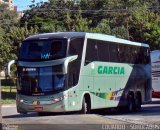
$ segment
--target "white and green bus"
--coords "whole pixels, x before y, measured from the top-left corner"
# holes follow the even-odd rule
[[[149,46],[146,44],[133,42],[107,35],[94,33],[76,32],[61,32],[59,33],[48,33],[31,36],[24,40],[20,49],[18,60],[15,62],[17,66],[17,95],[16,99],[17,105],[17,110],[19,113],[36,112],[40,114],[47,112],[60,112],[79,111],[82,113],[88,113],[92,110],[120,107],[126,107],[129,111],[140,110],[141,105],[151,101],[151,74],[150,51]],[[10,65],[15,61],[11,61],[8,65],[8,75],[10,71]]]

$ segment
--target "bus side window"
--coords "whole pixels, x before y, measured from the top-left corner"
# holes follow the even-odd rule
[[[133,64],[136,64],[137,60],[136,62],[137,58],[137,55],[138,51],[136,46],[134,46],[132,52],[133,56],[132,61]]]
[[[132,59],[132,53],[131,50],[132,52],[131,47],[129,44],[126,48],[126,63],[131,63]]]
[[[114,43],[110,43],[109,45],[110,57],[110,62],[118,62],[118,44]]]
[[[149,51],[149,49],[148,48],[144,48],[144,63],[147,64],[150,62]]]
[[[121,45],[120,43],[118,50],[119,49],[118,53],[119,59],[120,64],[121,63],[125,63],[125,52],[124,45]]]
[[[133,64],[135,63],[136,53],[135,49],[136,50],[137,49],[133,46],[131,46],[130,57],[130,63]]]
[[[145,62],[145,55],[144,48],[142,47],[140,47],[140,55],[139,60],[140,64],[144,64]]]
[[[78,78],[79,80],[78,76],[79,77],[81,62],[82,54],[83,50],[84,40],[83,38],[78,38],[74,39],[71,39],[71,41],[69,45],[68,56],[78,55],[78,58],[75,60],[69,63],[68,68],[68,87],[72,87],[76,85],[77,83],[78,85]]]
[[[94,61],[98,61],[98,57],[97,53],[99,52],[97,52],[98,46],[97,48],[96,40],[88,39],[87,41],[86,54],[85,61],[85,65],[86,65]]]
[[[147,48],[147,64],[150,63],[150,50],[151,49]]]
[[[140,56],[141,57],[140,47],[137,47],[136,51],[137,50],[136,60],[136,64],[140,64],[141,62]]]
[[[99,61],[105,62],[109,62],[109,55],[108,42],[106,42],[98,40],[97,42],[98,50],[98,55]]]

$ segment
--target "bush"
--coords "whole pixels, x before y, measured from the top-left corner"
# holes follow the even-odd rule
[[[16,80],[17,79],[2,79],[1,82],[1,86],[15,86]]]

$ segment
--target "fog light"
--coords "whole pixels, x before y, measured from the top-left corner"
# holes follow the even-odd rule
[[[20,103],[23,103],[25,101],[22,99],[21,98]]]

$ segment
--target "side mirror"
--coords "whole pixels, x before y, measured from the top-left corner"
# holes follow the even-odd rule
[[[6,67],[6,73],[5,71],[6,75],[5,73],[6,77],[9,77],[10,79],[11,75],[11,65],[15,63],[17,61],[14,60],[10,60],[12,61],[9,61]]]
[[[64,68],[63,72],[66,73],[67,73],[68,68],[67,70],[69,62],[71,62],[77,59],[78,57],[78,55],[74,55],[74,56],[67,57],[64,62],[64,66],[63,70]]]

